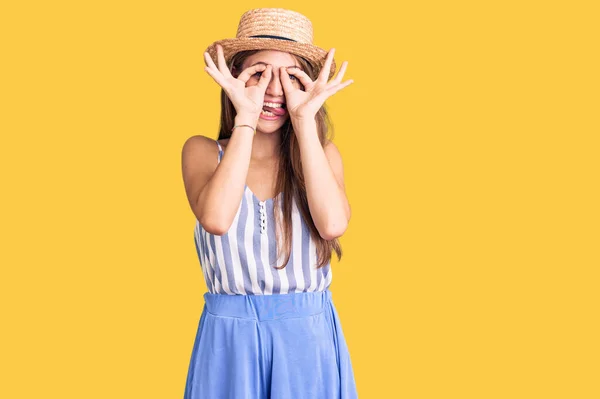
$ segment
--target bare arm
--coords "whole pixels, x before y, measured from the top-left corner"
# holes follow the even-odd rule
[[[234,130],[228,143],[226,153],[217,167],[215,153],[218,148],[211,138],[190,138],[184,145],[182,152],[182,171],[189,203],[198,220],[206,231],[218,235],[223,235],[229,230],[241,202],[252,152],[253,130],[245,127],[241,127]],[[245,69],[236,77],[233,76],[226,63],[222,47],[217,45],[217,66],[208,53],[204,53],[206,64],[205,70],[221,87],[231,101],[236,111],[235,124],[247,124],[256,128],[264,100],[264,94],[272,76],[271,65],[256,64]],[[247,86],[248,81],[255,73],[264,71],[257,84]]]
[[[342,161],[336,146],[330,141],[322,148],[317,133],[316,121],[311,121],[300,123],[295,127],[299,143],[306,186],[308,203],[312,218],[321,236],[327,240],[335,239],[344,233],[348,225],[351,213],[349,203],[345,191]]]
[[[234,219],[242,199],[251,156],[253,136],[253,131],[248,128],[236,128],[233,133],[228,143],[226,154],[217,166],[218,147],[213,139],[202,136],[192,136],[185,143],[182,150],[182,173],[188,201],[193,212],[203,228],[211,234],[222,235],[228,231]],[[256,123],[254,118],[237,115],[235,124],[249,124],[255,127]]]
[[[315,81],[299,68],[280,68],[280,75],[286,98],[288,110],[300,148],[302,165],[306,185],[308,205],[316,227],[321,237],[327,240],[332,240],[342,235],[346,230],[350,217],[350,207],[345,192],[341,157],[334,144],[330,142],[321,147],[315,117],[327,98],[351,84],[353,80],[342,81],[347,65],[346,60],[342,65],[336,77],[328,82],[333,63],[334,49],[332,48],[328,53],[325,63]],[[301,82],[304,89],[296,87],[291,82],[290,75],[294,75]]]

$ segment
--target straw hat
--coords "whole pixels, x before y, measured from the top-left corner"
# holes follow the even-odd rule
[[[218,65],[216,44],[221,44],[225,59],[227,63],[235,53],[246,50],[276,50],[291,53],[303,57],[315,67],[318,74],[323,67],[327,56],[327,51],[313,44],[313,30],[311,21],[303,15],[297,12],[280,8],[260,8],[247,11],[241,17],[235,38],[219,40],[211,44],[206,50],[212,58],[216,65]],[[334,75],[336,68],[335,59],[332,63],[329,79]]]

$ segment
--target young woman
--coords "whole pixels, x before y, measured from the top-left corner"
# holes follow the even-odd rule
[[[357,394],[351,360],[329,287],[332,281],[331,256],[334,249],[340,260],[342,252],[337,238],[344,233],[350,218],[350,208],[345,192],[341,155],[327,136],[328,119],[324,104],[326,99],[353,81],[342,82],[347,63],[343,63],[336,77],[330,81],[335,71],[334,50],[327,52],[312,44],[312,24],[306,17],[296,12],[277,8],[248,10],[241,18],[236,38],[215,42],[205,51],[206,71],[221,87],[221,124],[218,140],[200,135],[189,138],[183,146],[182,165],[185,188],[192,211],[196,217],[195,242],[208,290],[204,295],[205,302],[192,352],[185,390],[185,399],[251,398],[302,399],[356,398]]]

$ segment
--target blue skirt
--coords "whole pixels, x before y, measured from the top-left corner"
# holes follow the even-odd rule
[[[232,295],[204,293],[205,304],[200,319],[189,366],[184,399],[265,399],[269,398],[318,399],[350,399],[358,397],[350,357],[337,312],[333,303],[331,290],[319,292],[308,292],[266,295]]]

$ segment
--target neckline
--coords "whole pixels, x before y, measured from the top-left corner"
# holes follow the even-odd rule
[[[269,198],[265,200],[262,200],[257,197],[255,193],[251,190],[247,184],[245,184],[245,188],[250,192],[254,199],[261,203],[265,203],[273,201],[276,198],[282,195],[283,193],[284,192],[279,192],[275,197]]]

